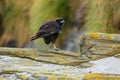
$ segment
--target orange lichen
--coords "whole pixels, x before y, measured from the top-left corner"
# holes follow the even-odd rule
[[[52,80],[57,80],[59,79],[55,76],[51,76],[53,75],[49,76],[49,79]]]
[[[95,39],[99,39],[101,35],[102,34],[96,33],[88,33],[88,36]]]
[[[109,80],[107,79],[112,80],[120,80],[120,76],[118,75],[107,74],[97,73],[89,73],[84,75],[83,79],[88,80],[102,80],[100,79],[105,80]]]
[[[113,37],[110,35],[105,35],[105,38],[112,40]]]
[[[18,77],[23,80],[27,79],[27,77],[28,76],[22,75]]]

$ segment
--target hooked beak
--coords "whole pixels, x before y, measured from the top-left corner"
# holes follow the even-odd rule
[[[63,20],[59,22],[64,23],[66,22]]]

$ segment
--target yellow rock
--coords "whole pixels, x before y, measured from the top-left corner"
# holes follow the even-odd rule
[[[85,74],[83,78],[83,80],[120,80],[120,75],[111,74],[107,74],[97,73],[87,73],[89,74]]]
[[[120,35],[118,34],[111,34],[97,33],[87,33],[81,36],[80,37],[80,52],[84,55],[88,57],[92,60],[102,59],[103,58],[112,56],[116,55],[120,53]]]
[[[65,65],[75,66],[87,61],[89,60],[81,60],[77,59],[80,57],[80,54],[72,52],[60,50],[58,51],[50,49],[51,50],[41,50],[30,48],[9,48],[1,47],[0,50],[0,54],[3,55],[10,55],[24,58],[28,58],[33,60],[45,62],[50,63],[56,64]],[[30,66],[31,64],[32,66],[32,63],[30,62],[21,61],[21,64]],[[33,63],[33,65],[34,64],[36,63]]]
[[[99,34],[92,33],[88,33],[88,36],[92,38],[99,39],[101,35],[102,34],[97,33]]]
[[[27,76],[23,75],[20,75],[19,78],[23,80],[27,79]]]

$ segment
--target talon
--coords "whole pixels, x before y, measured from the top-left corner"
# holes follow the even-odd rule
[[[55,47],[53,49],[57,51],[60,49],[58,47],[57,49],[54,43],[53,47]]]
[[[61,49],[57,48],[53,48],[53,50],[59,51]]]

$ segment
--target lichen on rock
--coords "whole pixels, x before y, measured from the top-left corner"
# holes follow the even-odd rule
[[[80,36],[80,41],[81,39],[80,44],[80,52],[84,55],[85,55],[91,59],[92,60],[100,59],[103,58],[112,56],[116,55],[120,53],[120,35],[118,34],[110,34],[96,33],[85,33],[87,34],[82,34],[84,35]]]
[[[79,40],[80,49],[80,53],[70,52],[71,51],[58,50],[58,51],[50,49],[44,50],[45,49],[21,48],[10,48],[0,47],[0,80],[46,80],[88,80],[101,79],[105,80],[112,79],[119,80],[120,78],[120,69],[119,71],[120,61],[119,57],[120,49],[120,35],[116,34],[112,34],[94,33],[86,33],[81,36]]]

